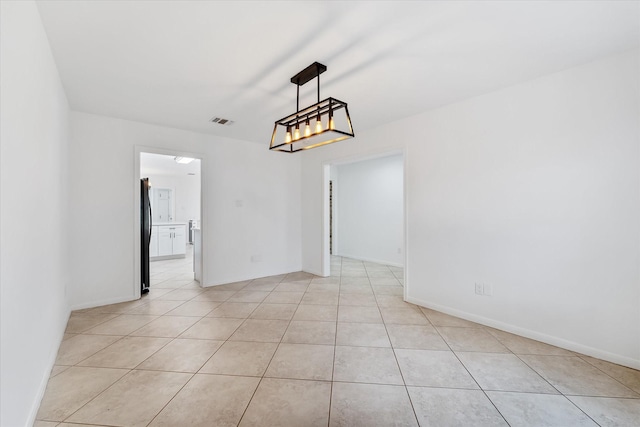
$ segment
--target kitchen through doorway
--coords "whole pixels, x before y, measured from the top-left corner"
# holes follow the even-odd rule
[[[202,212],[201,193],[201,159],[182,155],[164,154],[142,151],[140,155],[139,177],[140,181],[140,251],[139,255],[140,271],[140,291],[142,296],[154,288],[163,289],[174,287],[181,287],[191,282],[202,282],[202,260],[201,217]]]

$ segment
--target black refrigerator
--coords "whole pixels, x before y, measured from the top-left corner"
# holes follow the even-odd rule
[[[152,219],[151,204],[149,196],[150,185],[148,177],[141,179],[140,216],[141,242],[141,293],[144,294],[149,291],[150,283],[150,277],[149,252],[152,229]]]

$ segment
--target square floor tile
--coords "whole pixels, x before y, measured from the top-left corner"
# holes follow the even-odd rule
[[[50,374],[50,378],[54,377],[59,374],[70,368],[70,366],[54,365],[52,369]]]
[[[587,356],[580,355],[581,358],[590,364],[596,367],[637,393],[640,393],[640,371],[598,359]]]
[[[249,376],[262,376],[267,368],[278,346],[276,343],[251,342],[239,342],[227,341],[208,361],[201,369],[199,373],[234,375]]]
[[[126,374],[129,371],[122,369],[94,368],[79,367],[72,367],[49,380],[48,384],[37,414],[37,418],[42,420],[61,421],[65,419]]]
[[[416,350],[402,349],[396,349],[395,353],[406,384],[414,386],[423,386],[456,388],[479,389],[476,383],[464,367],[451,351]]]
[[[72,313],[67,324],[66,331],[68,333],[79,333],[83,332],[118,316],[116,313],[96,313],[78,314]]]
[[[261,382],[242,419],[240,426],[320,426],[327,426],[329,414],[331,384],[327,382],[265,378]]]
[[[270,342],[280,342],[288,326],[289,322],[285,320],[273,320],[247,319],[236,331],[229,339],[232,341],[247,341]]]
[[[297,282],[283,282],[279,284],[273,291],[280,292],[305,292],[309,285],[309,281],[299,281]]]
[[[449,350],[449,346],[445,342],[438,333],[433,326],[427,325],[404,325],[390,324],[386,326],[393,348],[415,349],[438,350]]]
[[[168,312],[183,304],[185,301],[168,301],[152,300],[147,303],[140,305],[127,312],[127,314],[155,315],[163,315]]]
[[[233,318],[237,318],[244,319],[248,318],[253,311],[259,306],[259,303],[241,303],[225,302],[210,312],[206,317]]]
[[[338,322],[337,326],[336,345],[358,346],[377,347],[391,347],[391,345],[384,324],[354,323],[348,323]]]
[[[293,344],[281,343],[278,348],[265,374],[266,377],[297,379],[322,380],[331,381],[332,377],[334,353],[334,346],[302,344]]]
[[[339,293],[337,292],[306,292],[301,300],[301,304],[320,305],[338,305]]]
[[[192,339],[175,339],[143,362],[136,368],[138,369],[180,372],[197,372],[207,361],[223,343],[223,341]]]
[[[468,351],[485,352],[510,353],[509,350],[490,334],[483,329],[477,328],[453,327],[442,327],[438,326],[436,328],[453,351]]]
[[[373,290],[370,284],[340,284],[340,295],[349,294],[354,294],[373,295]],[[377,301],[376,304],[377,306]]]
[[[307,292],[338,292],[340,288],[340,287],[339,283],[321,283],[313,282],[307,287]]]
[[[367,384],[343,383],[338,382],[333,384],[331,404],[331,417],[329,425],[333,427],[418,426],[406,389],[402,386]]]
[[[253,282],[243,288],[243,291],[259,291],[270,292],[274,290],[277,286],[279,282],[267,282],[263,283],[257,282],[253,283]]]
[[[227,318],[218,318],[204,317],[186,331],[179,337],[183,338],[206,339],[217,340],[225,340],[229,338],[243,322],[243,319]]]
[[[112,304],[93,308],[88,310],[97,313],[117,313],[119,314],[127,312],[133,308],[147,303],[147,301],[143,299],[139,299],[141,300],[128,301],[120,303]]]
[[[294,304],[299,304],[305,292],[272,292],[265,298],[264,303],[271,303]]]
[[[166,337],[172,338],[176,337],[200,320],[196,317],[172,316],[162,316],[130,334],[132,336]]]
[[[548,381],[563,394],[595,396],[610,397],[623,397],[640,398],[638,394],[578,357],[520,355],[521,359]]]
[[[234,376],[208,375],[196,374],[187,384],[171,401],[153,421],[149,426],[156,427],[164,426],[168,427],[181,426],[199,427],[218,426],[234,426],[238,424],[259,382],[259,378],[254,378]]]
[[[437,311],[422,307],[420,309],[434,326],[457,327],[469,327],[482,328],[482,325],[472,322],[456,317],[445,314]]]
[[[385,324],[395,324],[418,325],[428,325],[430,324],[422,313],[417,309],[405,307],[382,307],[380,310]]]
[[[186,301],[190,300],[195,297],[202,293],[204,291],[197,289],[176,289],[162,295],[155,299],[158,300],[167,300]]]
[[[291,320],[297,308],[297,304],[284,304],[262,303],[259,307],[255,309],[249,317],[253,319],[276,320]]]
[[[377,306],[370,307],[366,306],[354,306],[340,305],[338,312],[338,320],[341,322],[370,323],[382,323],[382,317]]]
[[[194,297],[192,301],[202,301],[225,302],[238,291],[226,290],[213,289],[211,290],[207,290]],[[219,288],[218,286],[214,288]]]
[[[377,302],[375,297],[373,294],[363,293],[341,293],[339,299],[339,305],[344,306],[366,306],[377,307]]]
[[[404,296],[404,288],[401,286],[396,286],[375,285],[371,287],[373,288],[374,295],[389,295]]]
[[[385,307],[390,307],[409,308],[416,307],[412,304],[408,303],[404,301],[402,296],[392,295],[377,294],[375,297],[380,308]]]
[[[227,300],[230,302],[262,302],[269,294],[269,292],[259,291],[246,291],[242,290],[237,292]]]
[[[336,322],[338,307],[335,305],[308,305],[300,304],[292,320],[320,321],[327,321]]]
[[[504,419],[483,392],[479,390],[417,387],[407,387],[420,425],[431,426],[464,427],[472,426],[497,427],[508,426]]]
[[[362,285],[371,286],[370,282],[368,277],[353,277],[343,276],[340,280],[341,288],[342,290],[342,285]]]
[[[189,301],[176,308],[172,310],[165,315],[170,316],[188,316],[201,317],[205,316],[222,303],[214,301]]]
[[[512,354],[465,352],[457,352],[456,354],[483,390],[523,392],[558,394],[557,390],[516,356]]]
[[[501,392],[489,391],[487,395],[510,425],[514,427],[528,427],[551,426],[563,427],[567,426],[592,427],[598,426],[593,421],[565,397],[560,395],[555,395],[524,393]]]
[[[131,371],[107,390],[79,410],[65,421],[71,422],[91,424],[134,427],[147,425],[191,378],[193,374],[153,371]]]
[[[319,344],[334,345],[335,343],[336,331],[336,322],[304,321],[299,321],[293,320],[290,323],[282,340],[282,342],[289,343],[312,344]]]
[[[367,347],[358,347],[336,346],[334,366],[334,381],[403,385],[402,377],[392,350],[387,348]]]
[[[573,396],[568,396],[568,398],[601,426],[605,427],[626,426],[640,425],[640,399],[605,398],[599,397]]]
[[[171,341],[167,338],[143,337],[125,337],[81,362],[79,366],[105,367],[114,368],[123,368],[132,369],[142,362]]]
[[[487,332],[496,338],[506,347],[511,351],[516,354],[552,355],[573,356],[574,354],[567,350],[544,343],[491,328],[485,328]]]
[[[98,352],[121,338],[120,336],[94,335],[77,335],[62,342],[59,348],[55,365],[74,365]]]
[[[158,318],[158,316],[146,315],[131,315],[123,314],[86,331],[86,334],[117,335],[127,335],[145,325]]]

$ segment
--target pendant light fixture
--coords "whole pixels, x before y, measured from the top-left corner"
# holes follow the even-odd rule
[[[315,62],[291,78],[291,82],[297,85],[296,112],[275,122],[274,128],[269,149],[290,153],[322,146],[350,138],[354,136],[350,117],[346,103],[330,97],[320,101],[320,75],[327,70],[327,66]],[[317,103],[302,109],[299,108],[299,98],[300,86],[317,77]]]

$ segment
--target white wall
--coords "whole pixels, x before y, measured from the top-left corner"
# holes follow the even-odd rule
[[[153,188],[163,188],[172,189],[173,198],[174,222],[187,222],[191,219],[200,220],[200,175],[188,175],[180,176],[151,174],[147,173],[142,175],[149,178]]]
[[[68,279],[67,222],[67,170],[68,105],[37,9],[33,2],[4,2],[0,3],[0,135],[1,181],[0,247],[1,355],[0,426],[24,426],[32,424],[48,379],[69,315],[66,293]]]
[[[334,251],[336,255],[391,265],[404,266],[403,193],[403,159],[401,154],[339,165],[331,170],[334,191],[336,231]]]
[[[358,133],[355,139],[303,153],[302,173],[303,207],[303,269],[317,273],[322,271],[322,163],[403,148],[406,156],[407,237],[406,294],[409,301],[640,369],[640,231],[639,52],[634,50],[435,110],[365,132]],[[493,297],[475,296],[474,285],[478,281],[493,285]]]
[[[72,231],[71,235],[72,277],[72,307],[83,307],[130,299],[135,296],[134,273],[138,255],[134,250],[136,211],[139,178],[135,175],[136,146],[202,154],[203,204],[206,212],[203,218],[204,282],[206,286],[301,270],[300,228],[300,157],[269,152],[266,145],[223,138],[198,133],[83,113],[73,112],[71,116],[71,177]],[[253,255],[262,261],[251,261]]]

